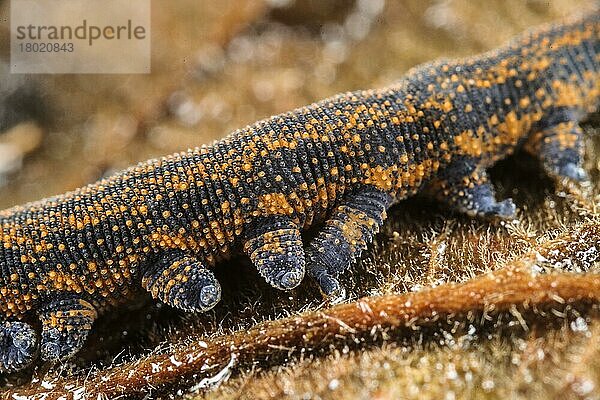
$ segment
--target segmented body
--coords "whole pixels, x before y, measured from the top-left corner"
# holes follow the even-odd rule
[[[246,251],[269,281],[278,287],[289,288],[297,284],[295,276],[289,285],[282,283],[281,271],[273,272],[273,266],[260,267],[285,254],[287,241],[303,259],[296,228],[301,232],[324,222],[330,231],[321,238],[315,252],[330,257],[322,245],[328,241],[346,246],[343,263],[349,263],[371,238],[385,216],[385,207],[425,189],[457,209],[474,214],[506,216],[515,212],[510,203],[496,203],[489,192],[484,169],[525,143],[533,152],[540,152],[549,172],[578,179],[581,151],[576,122],[584,115],[596,109],[600,92],[600,18],[596,14],[560,25],[544,27],[520,37],[504,47],[477,57],[454,61],[440,61],[412,69],[404,78],[386,88],[341,94],[246,127],[209,146],[142,163],[106,179],[66,194],[0,212],[2,231],[0,254],[0,319],[17,320],[66,293],[98,310],[126,300],[142,281],[157,298],[176,306],[182,304],[169,289],[177,285],[184,287],[191,264],[170,262],[156,270],[164,253],[175,250],[191,255],[203,266],[209,267],[235,251]],[[170,266],[181,274],[161,280],[161,273]],[[543,133],[558,126],[567,127],[550,136]],[[312,276],[324,277],[323,268]],[[344,217],[332,219],[334,211]],[[463,188],[476,190],[466,195]]]

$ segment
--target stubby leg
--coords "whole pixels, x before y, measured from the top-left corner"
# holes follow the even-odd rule
[[[97,317],[97,312],[91,304],[81,299],[73,297],[59,298],[49,301],[40,308],[39,313],[39,317],[42,323],[41,346],[41,356],[43,360],[50,361],[59,361],[70,357],[78,351],[83,345],[91,329],[93,323]]]
[[[204,266],[198,259],[179,250],[173,250],[162,254],[156,263],[146,270],[142,278],[142,286],[151,293],[152,297],[161,301],[173,307],[186,311],[206,311],[214,307],[221,298],[221,287],[213,273]]]
[[[584,181],[588,179],[587,172],[582,168],[583,160],[583,131],[577,122],[573,121],[566,121],[546,128],[534,134],[528,144],[527,149],[535,155],[539,157],[546,172],[551,176],[555,178],[567,178],[576,181]]]
[[[476,160],[468,158],[464,158],[453,161],[427,189],[435,198],[457,211],[472,216],[491,218],[509,219],[515,216],[516,208],[511,198],[500,201],[496,201],[494,190],[488,179],[487,173],[482,167],[478,166]]]
[[[283,290],[291,290],[301,283],[305,273],[305,263],[303,246],[298,226],[290,218],[283,216],[271,216],[255,220],[247,230],[244,250],[260,273],[273,287]]]
[[[37,347],[37,340],[36,333],[32,327],[28,324],[23,322],[10,321],[0,322],[0,372],[5,373],[11,373],[23,369],[29,365],[34,358]]]
[[[364,187],[347,196],[326,222],[323,228],[308,246],[307,251],[308,273],[316,280],[325,296],[343,297],[344,291],[337,279],[361,253],[371,241],[382,225],[386,215],[386,211],[392,200],[389,195],[371,187]]]

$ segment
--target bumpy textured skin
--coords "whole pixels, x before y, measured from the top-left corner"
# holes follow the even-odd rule
[[[0,369],[4,372],[22,369],[30,363],[38,346],[32,328],[20,321],[29,314],[37,314],[42,322],[41,357],[49,361],[66,359],[81,347],[98,311],[125,301],[142,285],[157,299],[185,310],[207,310],[220,299],[220,287],[210,269],[217,261],[237,250],[245,251],[268,282],[277,288],[290,289],[299,284],[307,270],[328,296],[343,292],[337,278],[365,248],[383,223],[387,207],[422,190],[435,196],[454,209],[468,214],[496,218],[513,218],[516,209],[511,200],[496,201],[485,169],[523,145],[539,156],[546,170],[554,176],[580,180],[587,178],[582,168],[582,140],[578,120],[597,108],[600,91],[600,17],[596,12],[583,18],[535,30],[494,51],[468,59],[436,62],[414,68],[402,79],[387,88],[347,93],[262,121],[235,132],[212,145],[141,164],[76,191],[1,212],[0,277]],[[308,227],[321,227],[315,238],[304,248],[301,235]]]

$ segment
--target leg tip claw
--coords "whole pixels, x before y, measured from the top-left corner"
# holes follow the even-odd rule
[[[284,290],[289,290],[293,289],[299,285],[303,279],[303,274],[296,272],[286,272],[280,277],[279,282],[279,286]]]
[[[170,297],[171,304],[185,311],[205,312],[213,308],[221,299],[221,287],[218,281],[210,271],[206,270],[198,274],[193,274],[191,280],[195,285],[185,286],[187,285],[179,285]]]
[[[10,373],[18,371],[27,367],[33,359],[36,351],[37,343],[36,333],[30,325],[22,322],[4,322],[0,327],[0,372]]]
[[[59,344],[56,342],[45,342],[41,347],[42,359],[46,361],[53,361],[57,360],[61,358],[61,353]]]
[[[221,295],[221,290],[219,285],[210,284],[203,287],[200,291],[200,305],[202,310],[207,310],[211,309],[220,301]]]
[[[585,170],[576,164],[574,163],[567,163],[561,167],[558,173],[559,176],[568,178],[577,182],[581,182],[589,180],[589,178]]]
[[[327,299],[330,303],[335,304],[342,302],[346,297],[346,292],[344,287],[340,284],[338,280],[330,275],[325,275],[325,274],[316,279],[319,285],[322,292]]]
[[[83,346],[89,333],[89,329],[80,328],[70,332],[66,331],[62,331],[56,328],[51,328],[49,329],[43,329],[42,333],[41,356],[42,360],[53,362],[65,360],[71,357],[79,351]]]

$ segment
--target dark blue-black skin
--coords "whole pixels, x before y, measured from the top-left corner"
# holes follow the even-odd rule
[[[417,67],[388,88],[342,94],[263,121],[235,132],[215,144],[141,164],[73,192],[0,212],[1,232],[0,265],[0,372],[18,371],[31,363],[39,346],[42,360],[65,360],[81,348],[99,311],[125,301],[141,286],[167,305],[194,312],[210,309],[220,300],[221,289],[210,268],[233,251],[244,250],[270,285],[290,290],[299,284],[307,271],[326,295],[338,295],[343,291],[338,279],[371,240],[384,221],[386,210],[393,204],[420,191],[429,193],[459,212],[491,218],[514,218],[516,208],[510,199],[496,201],[485,169],[522,146],[538,156],[547,172],[555,177],[579,181],[587,179],[582,166],[582,132],[578,121],[597,108],[600,90],[600,28],[598,13],[529,32],[497,50],[468,59],[438,62]],[[42,321],[41,341],[38,346],[35,330],[21,320],[32,313]],[[314,225],[321,228],[307,246],[303,246],[302,233]]]

